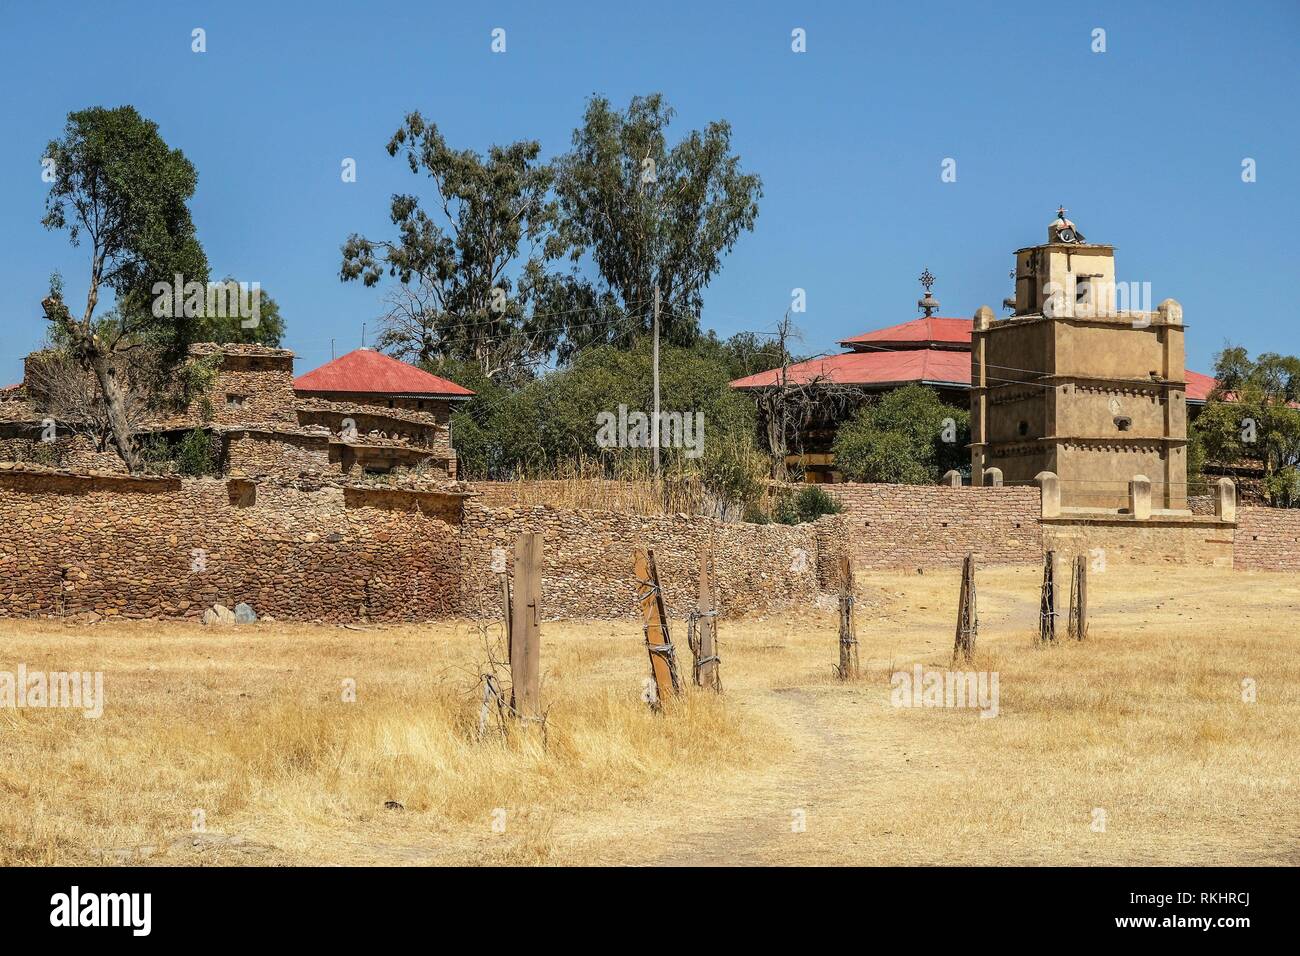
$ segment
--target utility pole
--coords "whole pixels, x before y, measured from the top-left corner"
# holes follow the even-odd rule
[[[653,388],[654,392],[652,426],[652,466],[656,480],[660,474],[660,386],[659,363],[659,327],[661,294],[657,281],[654,291],[653,326]]]
[[[331,341],[331,358],[332,362],[336,357],[335,350],[335,340],[332,336]]]
[[[366,325],[363,321],[362,325],[361,346],[364,350],[365,347],[366,339]]]

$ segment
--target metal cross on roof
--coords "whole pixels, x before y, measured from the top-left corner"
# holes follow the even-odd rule
[[[934,311],[939,308],[939,302],[933,298],[930,290],[936,278],[927,269],[922,274],[919,280],[926,290],[925,294],[922,299],[918,300],[918,307],[924,314],[927,318],[933,315]]]

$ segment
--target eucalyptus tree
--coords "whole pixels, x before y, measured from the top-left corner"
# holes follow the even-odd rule
[[[41,307],[52,325],[51,336],[98,385],[116,451],[133,473],[144,466],[135,444],[128,389],[165,389],[168,373],[183,362],[194,327],[184,309],[156,308],[157,288],[171,289],[179,275],[185,284],[207,288],[208,265],[187,206],[197,187],[197,171],[180,150],[170,147],[159,134],[158,127],[128,105],[111,109],[96,107],[69,113],[62,137],[49,142],[43,160],[52,177],[42,222],[50,230],[66,230],[73,246],[88,246],[89,264],[85,305],[77,316],[64,302],[62,281],[55,277]],[[101,296],[110,291],[115,299],[113,311],[96,316]]]
[[[389,155],[402,158],[412,174],[431,181],[427,198],[404,192],[391,197],[388,216],[397,234],[385,239],[352,234],[343,245],[340,279],[375,287],[386,274],[398,281],[389,291],[379,345],[388,352],[429,363],[438,360],[473,360],[489,379],[507,375],[550,354],[560,335],[557,316],[536,305],[552,295],[546,244],[556,218],[556,204],[551,195],[553,169],[539,160],[540,146],[535,140],[490,147],[486,156],[450,147],[436,125],[413,111],[386,144]]]
[[[650,328],[656,287],[663,303],[660,326],[666,340],[686,345],[696,338],[703,292],[740,236],[755,226],[762,189],[760,177],[742,170],[740,157],[732,151],[730,123],[715,120],[670,145],[668,130],[675,113],[659,93],[634,97],[625,111],[615,110],[607,99],[597,96],[589,101],[581,124],[572,135],[572,150],[558,161],[556,188],[561,218],[551,248],[568,256],[575,267],[589,259],[597,274],[590,280],[567,277],[564,293],[596,311],[601,320],[571,325],[565,346],[571,351],[596,341],[623,342]]]

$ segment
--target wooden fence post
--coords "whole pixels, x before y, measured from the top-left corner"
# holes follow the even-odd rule
[[[688,632],[688,642],[694,658],[693,678],[695,685],[721,692],[721,685],[718,665],[720,660],[717,653],[717,633],[716,570],[711,549],[707,548],[701,552],[697,607],[691,619]]]
[[[1088,626],[1087,583],[1087,561],[1085,556],[1081,554],[1075,557],[1071,584],[1070,609],[1067,635],[1081,641],[1086,638]]]
[[[512,657],[512,606],[510,576],[508,572],[502,572],[498,574],[501,593],[501,597],[505,634],[505,644],[508,664]]]
[[[653,553],[651,549],[637,549],[634,556],[634,569],[637,587],[637,599],[643,614],[645,640],[656,690],[656,699],[650,703],[657,710],[662,700],[680,693],[681,687],[663,599]]]
[[[1056,643],[1056,593],[1054,577],[1055,555],[1054,550],[1048,550],[1045,555],[1040,602],[1040,612],[1039,643]]]
[[[854,615],[855,598],[853,574],[851,560],[848,554],[841,554],[839,561],[840,582],[839,599],[839,662],[836,675],[842,680],[858,679],[859,673],[858,642],[856,638]]]
[[[963,562],[959,601],[958,617],[954,645],[953,659],[960,657],[967,661],[971,661],[978,634],[977,604],[973,553],[967,553]]]
[[[539,719],[542,713],[539,686],[541,577],[543,548],[542,534],[534,532],[521,534],[516,540],[514,563],[514,593],[511,602],[510,645],[510,667],[512,682],[512,708],[517,716],[526,719]]]

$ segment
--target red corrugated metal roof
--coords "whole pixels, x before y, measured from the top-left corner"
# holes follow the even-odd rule
[[[971,357],[969,351],[926,349],[893,351],[887,350],[855,352],[815,359],[790,366],[787,371],[791,384],[806,384],[815,380],[824,380],[832,383],[871,386],[899,385],[920,382],[958,387],[970,387]],[[1186,371],[1186,398],[1190,401],[1204,402],[1216,383],[1213,377],[1192,371]],[[738,389],[757,388],[777,383],[781,370],[773,369],[732,381],[731,386]]]
[[[859,344],[878,345],[890,345],[896,348],[924,348],[930,345],[963,347],[969,351],[973,320],[968,318],[922,317],[906,322],[842,340],[839,344],[853,348]]]
[[[819,379],[838,384],[873,385],[899,385],[915,382],[969,386],[971,357],[969,351],[918,349],[919,350],[853,352],[811,360],[791,366],[787,369],[790,383],[806,383]],[[761,387],[777,383],[782,369],[773,369],[733,381],[731,386],[740,389]]]
[[[294,386],[296,391],[311,393],[326,393],[330,392],[453,397],[467,397],[475,394],[468,389],[374,350],[364,348],[355,350],[295,379]]]
[[[1186,386],[1186,399],[1194,401],[1207,401],[1210,393],[1217,384],[1216,379],[1211,376],[1189,370],[1185,370]]]

